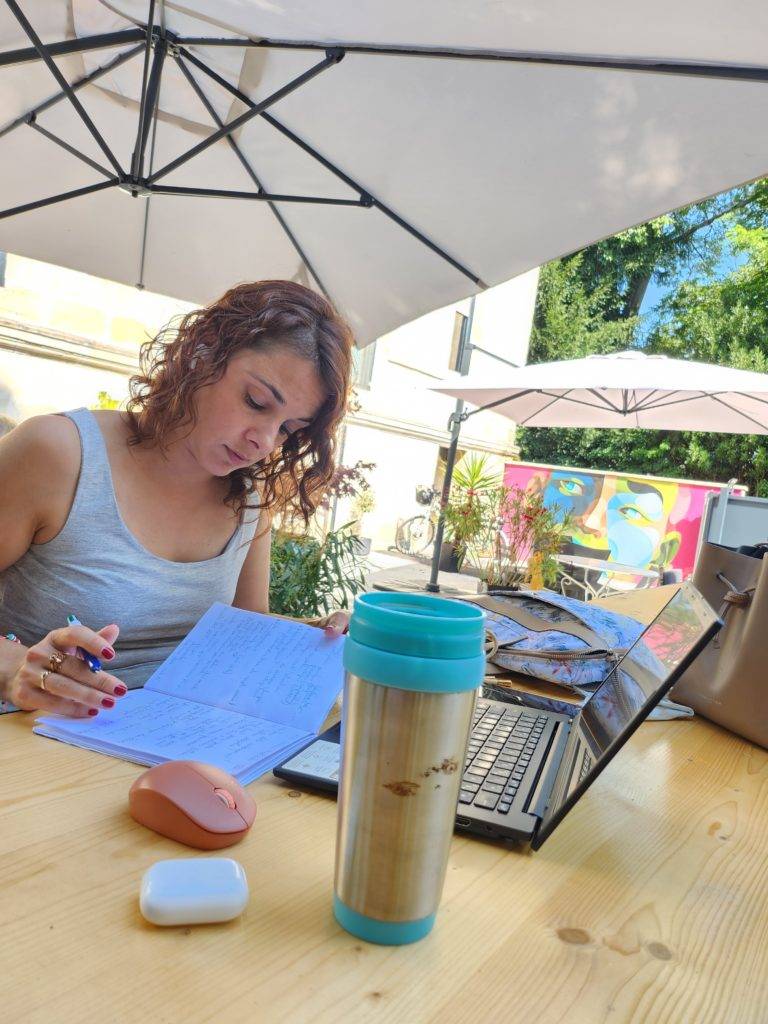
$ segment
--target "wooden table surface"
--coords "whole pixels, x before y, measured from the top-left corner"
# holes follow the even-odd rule
[[[386,1022],[390,1024],[467,1024],[471,1022],[690,1024],[764,1024],[768,1019],[768,753],[699,719],[645,724],[539,852],[456,835],[435,932],[416,946],[389,948],[368,945],[341,931],[331,915],[336,803],[329,797],[301,793],[268,777],[250,786],[259,808],[255,826],[241,844],[226,852],[244,865],[252,894],[243,917],[229,924],[161,929],[147,924],[138,913],[138,892],[143,871],[160,858],[204,856],[141,828],[127,814],[127,792],[142,768],[31,734],[32,715],[13,714],[0,717],[0,1021],[4,1024],[181,1024]]]

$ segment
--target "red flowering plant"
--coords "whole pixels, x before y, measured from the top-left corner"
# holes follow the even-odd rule
[[[528,491],[515,485],[509,486],[501,485],[484,495],[482,503],[482,526],[467,551],[471,563],[475,565],[489,590],[551,587],[556,583],[558,564],[555,557],[562,547],[569,525],[569,517],[557,506],[545,507],[541,494]]]

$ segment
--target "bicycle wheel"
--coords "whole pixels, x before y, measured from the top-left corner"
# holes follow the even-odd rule
[[[395,545],[402,554],[417,554],[426,549],[432,541],[434,536],[434,525],[427,515],[413,516],[401,523],[396,532]]]

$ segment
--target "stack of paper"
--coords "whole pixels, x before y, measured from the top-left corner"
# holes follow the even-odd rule
[[[242,783],[250,782],[303,746],[317,733],[343,685],[343,637],[330,638],[316,628],[215,603],[141,690],[130,691],[113,709],[91,719],[71,719],[59,716],[40,717],[33,731],[45,736],[149,766],[177,758],[197,760],[218,766],[236,777]]]

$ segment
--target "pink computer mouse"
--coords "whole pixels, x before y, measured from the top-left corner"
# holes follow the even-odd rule
[[[135,820],[160,834],[192,847],[208,850],[219,849],[232,845],[242,839],[253,823],[256,813],[256,803],[234,778],[222,770],[210,765],[193,761],[170,761],[152,768],[142,774],[133,784],[129,793],[129,810]]]

